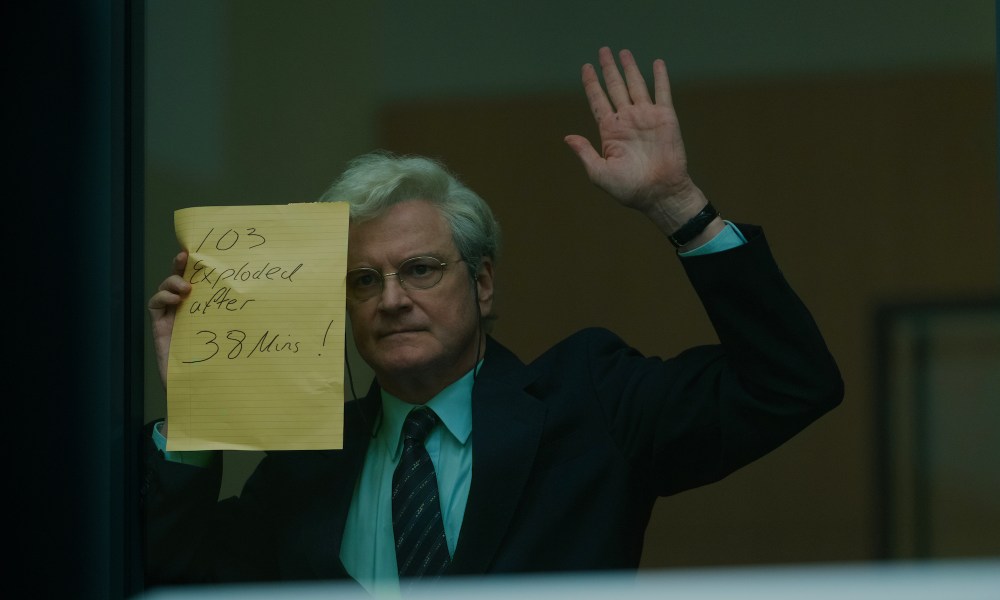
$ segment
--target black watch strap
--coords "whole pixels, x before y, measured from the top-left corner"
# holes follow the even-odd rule
[[[718,211],[713,207],[709,202],[700,212],[693,217],[679,229],[667,237],[676,249],[688,244],[693,239],[703,232],[710,222],[719,215]]]

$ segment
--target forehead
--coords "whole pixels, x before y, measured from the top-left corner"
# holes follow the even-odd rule
[[[376,265],[393,264],[417,255],[430,254],[442,258],[453,258],[456,251],[448,223],[437,207],[425,200],[409,200],[394,205],[378,217],[359,223],[351,224],[349,232],[348,261],[351,265],[363,263]]]

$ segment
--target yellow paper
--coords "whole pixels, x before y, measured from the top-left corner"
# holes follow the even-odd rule
[[[270,206],[199,207],[175,211],[175,228],[180,245],[190,252],[184,277],[194,288],[178,309],[171,340],[168,380],[168,450],[238,449],[255,450],[340,449],[343,442],[343,379],[345,320],[345,281],[348,222],[347,203],[313,203]]]

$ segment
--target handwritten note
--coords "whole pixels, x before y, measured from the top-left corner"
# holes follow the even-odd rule
[[[171,341],[168,380],[168,450],[238,449],[253,450],[341,449],[343,440],[343,379],[345,320],[345,280],[348,221],[347,203],[316,203],[269,206],[195,207],[175,212],[175,229],[180,244],[190,253],[184,276],[194,289],[178,308]]]

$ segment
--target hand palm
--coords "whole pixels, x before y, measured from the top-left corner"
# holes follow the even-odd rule
[[[629,207],[641,208],[658,198],[666,198],[684,189],[688,182],[686,156],[679,132],[679,126],[673,110],[653,104],[633,105],[620,108],[612,118],[602,119],[598,124],[604,162],[590,175],[594,182]]]
[[[673,108],[665,65],[660,59],[654,62],[655,103],[650,97],[645,83],[631,53],[623,50],[620,55],[625,78],[620,74],[609,49],[601,48],[600,60],[608,93],[602,88],[593,65],[584,65],[582,76],[585,91],[597,124],[601,142],[601,154],[582,136],[568,135],[566,141],[581,159],[592,181],[625,205],[643,211],[649,211],[655,202],[683,196],[693,187],[687,172],[687,161],[676,115]]]

